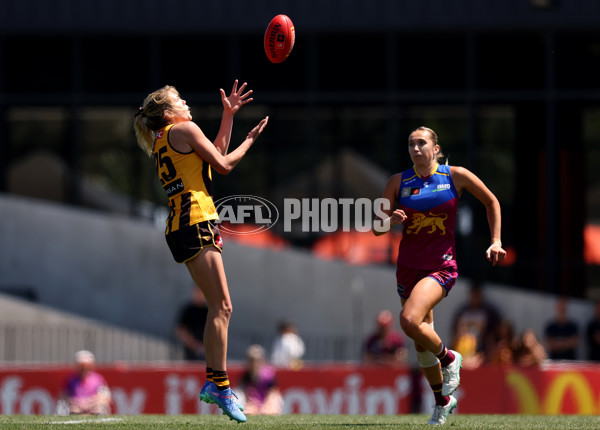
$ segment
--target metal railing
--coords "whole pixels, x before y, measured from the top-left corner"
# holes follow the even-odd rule
[[[11,363],[72,363],[76,351],[84,349],[90,350],[95,354],[97,362],[102,363],[121,361],[166,361],[183,359],[183,349],[181,343],[153,337],[140,333],[111,327],[58,325],[0,323],[0,362]],[[350,361],[360,359],[360,343],[349,336],[307,335],[303,337],[306,349],[303,359],[307,361]],[[275,336],[257,332],[235,333],[236,338],[245,345],[233,359],[243,360],[245,347],[255,343],[262,345],[269,354]]]
[[[314,334],[300,334],[305,344],[305,353],[302,358],[306,361],[320,362],[335,361],[354,361],[361,360],[362,339],[357,339],[352,336],[346,335]],[[269,356],[275,339],[275,335],[256,332],[245,331],[247,332],[240,332],[230,333],[230,340],[233,339],[238,342],[243,342],[247,346],[254,344],[258,344],[264,347]],[[239,358],[244,358],[242,354]]]
[[[83,327],[63,325],[15,324],[0,324],[0,362],[46,362],[55,363],[72,362],[76,351],[86,349],[94,353],[98,362],[130,361],[155,361],[180,359],[182,355],[180,346],[174,343],[133,332],[120,329],[100,327]]]

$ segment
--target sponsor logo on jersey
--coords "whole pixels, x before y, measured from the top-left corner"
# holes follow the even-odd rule
[[[405,187],[407,188],[402,188],[401,196],[404,197],[408,197],[414,195],[419,195],[421,190],[420,188],[415,188]]]
[[[163,187],[168,198],[170,198],[175,195],[176,195],[184,190],[184,186],[181,178],[177,180],[169,183],[163,186]]]
[[[440,191],[447,190],[451,189],[451,185],[449,184],[438,184],[436,188],[437,189],[433,191],[435,192],[436,191]]]

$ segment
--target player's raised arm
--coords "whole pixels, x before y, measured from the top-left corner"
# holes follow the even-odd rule
[[[228,154],[227,153],[230,142],[234,116],[242,106],[254,100],[250,96],[253,92],[251,89],[244,93],[247,83],[243,83],[238,90],[238,82],[237,78],[234,82],[230,95],[228,97],[224,90],[220,89],[221,100],[223,105],[223,112],[219,131],[214,141],[214,145],[222,155]]]

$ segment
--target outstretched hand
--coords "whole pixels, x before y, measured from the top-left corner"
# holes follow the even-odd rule
[[[253,98],[249,97],[254,91],[250,90],[244,93],[247,83],[243,83],[238,90],[238,82],[237,78],[234,82],[232,90],[229,96],[227,96],[224,90],[220,88],[221,97],[223,106],[225,110],[232,114],[234,114],[245,104],[253,101]]]
[[[256,126],[248,133],[247,138],[253,140],[254,142],[263,131],[267,124],[269,119],[269,117],[267,116],[261,120],[257,126]]]

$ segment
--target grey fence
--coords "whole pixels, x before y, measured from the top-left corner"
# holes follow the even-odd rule
[[[0,361],[7,362],[46,362],[55,363],[72,362],[76,351],[86,349],[94,352],[97,362],[128,361],[155,361],[180,359],[182,355],[180,346],[173,342],[169,342],[138,333],[119,329],[99,327],[77,327],[66,325],[13,324],[0,324]]]
[[[68,325],[16,324],[0,323],[0,362],[21,363],[35,362],[56,363],[72,362],[76,351],[86,349],[94,352],[97,362],[134,361],[166,361],[183,359],[183,350],[181,344],[175,341],[169,341],[126,330],[96,326],[83,327]],[[351,361],[360,359],[360,343],[350,337],[342,336],[309,335],[304,337],[306,352],[303,359],[307,361]],[[262,345],[269,353],[275,336],[256,332],[235,333],[235,337],[248,346],[254,343]],[[241,360],[245,357],[230,357],[234,360]]]

